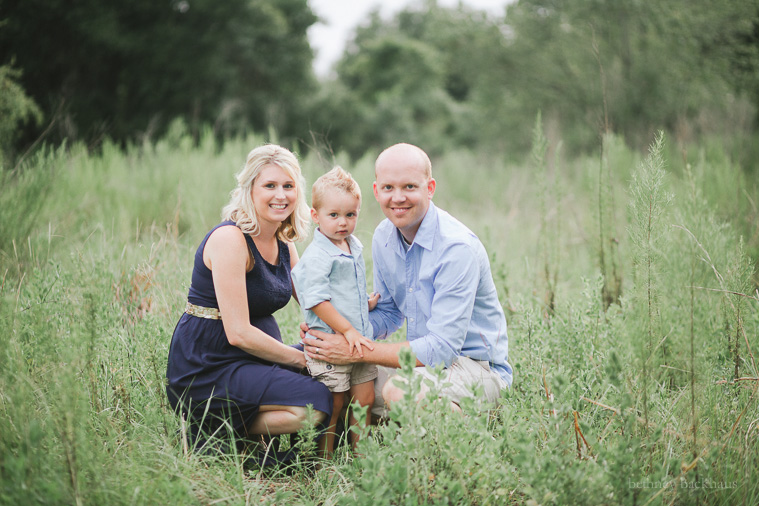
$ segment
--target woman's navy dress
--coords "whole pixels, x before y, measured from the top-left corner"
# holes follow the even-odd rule
[[[209,436],[228,437],[226,424],[231,425],[236,438],[244,438],[261,405],[313,406],[316,410],[329,414],[332,410],[332,396],[325,386],[312,378],[285,367],[259,358],[229,344],[222,321],[198,317],[184,313],[175,328],[170,348],[167,371],[167,394],[172,407],[189,421],[193,442],[201,443]],[[286,305],[292,295],[290,256],[287,244],[279,240],[279,264],[272,265],[262,258],[251,237],[246,235],[245,239],[254,258],[254,267],[246,276],[246,287],[251,324],[281,342],[280,330],[272,314]],[[203,262],[203,250],[210,234],[220,226],[235,225],[230,220],[218,225],[207,234],[196,251],[188,301],[194,305],[211,308],[218,308],[211,272]]]

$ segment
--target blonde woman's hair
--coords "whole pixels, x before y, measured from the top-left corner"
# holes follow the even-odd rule
[[[305,182],[296,156],[288,150],[280,146],[272,144],[267,144],[254,149],[248,154],[246,162],[243,168],[236,176],[237,186],[230,194],[230,202],[222,209],[222,220],[233,220],[243,233],[255,236],[261,231],[251,194],[252,187],[263,169],[270,165],[277,166],[287,173],[295,182],[296,194],[296,199],[293,211],[277,230],[277,238],[281,240],[294,241],[302,240],[308,235],[310,224],[308,206],[304,192]]]
[[[318,211],[324,203],[325,195],[328,189],[337,189],[346,193],[358,199],[360,208],[361,202],[361,192],[359,186],[353,177],[347,172],[339,166],[335,167],[317,179],[312,187],[312,207]]]

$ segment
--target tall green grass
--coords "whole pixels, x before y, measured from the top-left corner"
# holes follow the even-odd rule
[[[615,137],[605,137],[602,154],[571,160],[550,153],[537,122],[535,159],[528,163],[459,150],[432,161],[438,185],[435,202],[467,223],[482,239],[490,253],[495,280],[507,315],[515,382],[498,409],[480,416],[472,405],[462,406],[467,416],[454,415],[432,399],[420,406],[406,398],[389,423],[362,440],[357,458],[342,448],[332,462],[261,471],[238,455],[196,455],[183,445],[182,424],[168,407],[164,392],[164,374],[170,337],[185,300],[195,248],[209,228],[215,224],[247,152],[266,138],[232,139],[219,146],[208,132],[196,146],[178,125],[164,140],[121,149],[108,142],[95,154],[78,145],[38,155],[14,173],[2,173],[0,239],[0,504],[756,504],[759,500],[759,423],[757,367],[759,303],[753,270],[758,247],[749,216],[759,193],[719,145],[687,146],[679,153],[663,139],[649,154],[630,151]],[[300,153],[308,182],[337,163],[353,172],[365,194],[357,235],[367,245],[381,214],[371,195],[374,152],[351,165],[343,154]],[[291,304],[277,316],[286,340],[295,343],[300,312]],[[672,195],[648,236],[646,205],[658,196]]]

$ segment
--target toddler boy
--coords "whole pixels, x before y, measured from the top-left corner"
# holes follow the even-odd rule
[[[373,334],[368,312],[376,307],[378,296],[367,297],[366,276],[361,243],[352,234],[355,229],[361,203],[361,194],[357,182],[341,167],[336,167],[316,180],[312,188],[312,219],[317,225],[313,240],[291,273],[296,293],[309,328],[331,333],[338,332],[344,335],[353,352],[363,356],[362,346],[373,349],[372,341],[367,337]],[[346,391],[358,405],[371,407],[374,401],[374,380],[377,376],[377,367],[371,364],[334,365],[318,359],[312,359],[306,354],[307,364],[310,374],[329,388],[333,395],[334,405],[327,432],[318,444],[323,457],[331,456],[336,423],[344,405]],[[350,424],[357,426],[358,422],[351,413]],[[354,448],[357,439],[354,434]]]

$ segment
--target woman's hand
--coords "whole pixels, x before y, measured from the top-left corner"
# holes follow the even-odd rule
[[[306,369],[307,367],[305,355],[303,353],[299,353],[299,357],[297,358],[297,362],[295,366],[296,369],[301,370]]]
[[[345,337],[341,334],[332,334],[310,329],[303,323],[301,327],[304,345],[304,349],[310,358],[323,360],[333,364],[346,364],[359,362],[361,357],[352,355],[350,346]],[[304,334],[307,331],[309,335]]]

